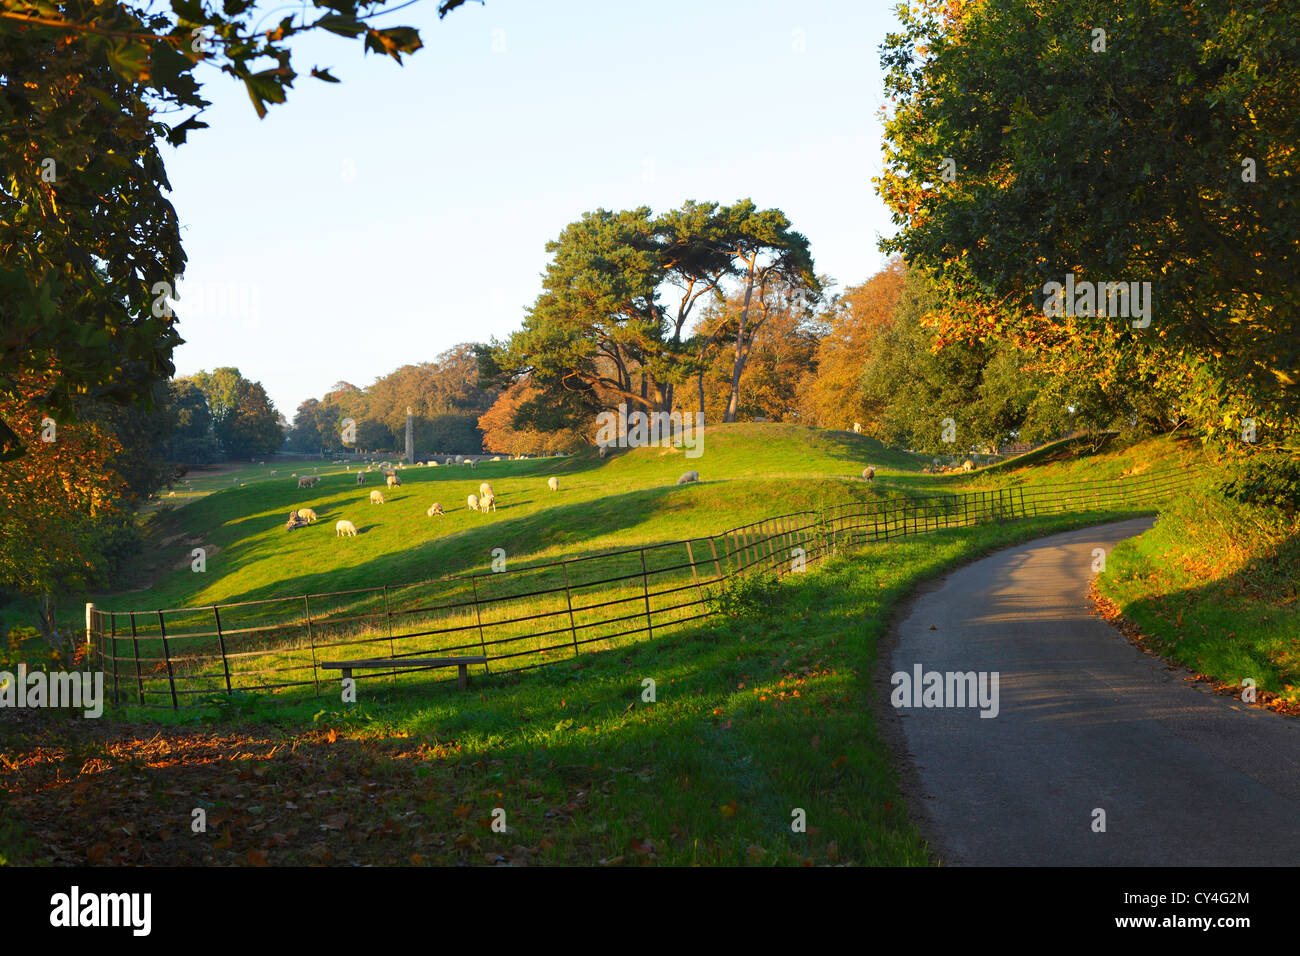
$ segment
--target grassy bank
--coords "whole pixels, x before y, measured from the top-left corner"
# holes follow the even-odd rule
[[[1096,592],[1141,633],[1145,646],[1170,660],[1217,681],[1236,687],[1250,677],[1283,707],[1294,708],[1300,701],[1300,522],[1274,510],[1248,506],[1224,498],[1205,481],[1196,493],[1185,495],[1170,503],[1151,532],[1120,544],[1107,559],[1106,573],[1099,578]]]

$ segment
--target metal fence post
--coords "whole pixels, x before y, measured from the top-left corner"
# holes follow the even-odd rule
[[[304,594],[304,608],[312,656],[313,670],[313,682],[315,691],[319,693],[319,671],[317,661],[316,650],[314,642],[314,632],[309,603],[309,596]]]
[[[139,702],[143,705],[145,701],[137,632],[137,628],[135,616],[136,612],[132,611],[130,614],[130,620],[134,660],[137,679]]]
[[[214,618],[223,666],[228,696],[232,695],[232,689],[228,659],[222,629],[218,605],[213,605]]]
[[[579,656],[579,647],[576,634],[576,624],[574,616],[571,598],[569,577],[567,571],[567,562],[562,562],[561,565],[563,572],[564,578],[566,602],[571,626],[571,632],[575,657]]]
[[[172,662],[170,658],[169,647],[167,641],[164,616],[162,610],[157,611],[160,627],[160,631],[168,675],[170,692],[174,710],[178,709],[178,705],[175,684],[174,674]]]
[[[640,553],[643,575],[643,591],[647,620],[647,628],[650,639],[653,639],[653,627],[652,623],[650,605],[648,597],[648,579],[645,556],[645,551],[644,547],[640,549]]]
[[[481,649],[485,658],[488,658],[485,642],[481,617],[479,597],[477,593],[476,577],[471,576],[471,581],[477,627],[480,639]],[[485,659],[485,673],[490,674],[490,667]]]

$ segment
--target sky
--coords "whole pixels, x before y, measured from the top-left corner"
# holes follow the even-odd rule
[[[503,339],[519,326],[541,287],[547,243],[586,211],[650,206],[656,213],[692,200],[728,203],[748,196],[761,208],[779,207],[809,240],[817,269],[844,287],[862,282],[884,264],[876,242],[894,229],[870,179],[880,172],[881,41],[896,26],[892,0],[658,0],[494,0],[468,4],[438,21],[435,0],[424,0],[375,22],[416,26],[426,45],[402,64],[363,51],[361,42],[330,36],[300,38],[293,48],[298,79],[286,102],[259,121],[242,86],[213,69],[200,74],[211,106],[185,146],[164,151],[188,260],[176,308],[184,341],[174,354],[178,376],[229,365],[263,384],[279,411],[291,420],[297,405],[343,379],[362,388],[401,365],[426,362],[459,342]],[[309,78],[311,66],[328,67],[340,85]],[[296,9],[264,3],[270,25]]]

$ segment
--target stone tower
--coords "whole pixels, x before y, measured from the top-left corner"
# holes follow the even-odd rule
[[[406,412],[405,447],[405,455],[407,464],[411,465],[415,463],[414,450],[413,425],[412,407],[408,406]]]

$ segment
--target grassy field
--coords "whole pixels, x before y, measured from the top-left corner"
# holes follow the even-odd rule
[[[872,679],[877,645],[893,610],[918,583],[992,549],[1107,517],[1070,515],[939,532],[831,558],[804,574],[732,585],[719,600],[720,616],[651,642],[592,655],[527,674],[479,680],[464,694],[446,685],[389,688],[364,684],[356,706],[318,701],[279,705],[252,696],[182,714],[114,708],[100,723],[47,716],[4,737],[0,856],[21,863],[346,864],[528,864],[921,865],[935,862],[907,817],[887,750],[877,736],[872,708],[883,692]],[[206,811],[209,830],[198,836],[189,827],[195,808]],[[799,810],[807,816],[804,833],[791,829]]]
[[[369,492],[383,484],[374,472],[362,488],[343,466],[319,466],[322,481],[314,490],[299,490],[287,471],[213,492],[151,519],[150,544],[138,570],[145,585],[132,593],[89,597],[108,608],[179,607],[424,580],[489,566],[494,548],[503,548],[512,564],[538,562],[581,553],[674,540],[723,530],[785,510],[797,510],[874,493],[858,477],[867,463],[891,472],[917,467],[918,459],[856,435],[780,425],[736,425],[709,428],[701,458],[687,459],[680,449],[639,448],[602,461],[593,454],[562,458],[482,463],[474,470],[463,466],[408,468],[401,472],[403,487],[385,492],[386,504],[370,505]],[[493,484],[498,511],[485,515],[466,510],[465,501],[484,480]],[[286,533],[283,526],[290,509],[313,507],[320,520],[309,528]],[[333,525],[343,517],[354,522],[361,533],[354,539],[337,539]],[[676,488],[675,479],[686,470],[700,470],[701,484]],[[206,572],[190,570],[195,547],[206,549]],[[425,511],[439,501],[448,514],[430,519]],[[552,474],[560,479],[560,492],[550,492],[545,482]]]

